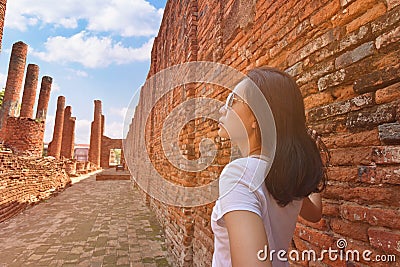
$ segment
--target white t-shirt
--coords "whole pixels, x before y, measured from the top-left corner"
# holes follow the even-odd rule
[[[214,252],[212,262],[212,267],[227,267],[232,266],[229,243],[229,238],[223,215],[229,211],[238,210],[245,210],[253,212],[260,216],[263,221],[268,241],[268,251],[275,250],[276,252],[272,258],[272,263],[273,267],[289,266],[289,262],[278,260],[277,253],[280,249],[287,251],[293,235],[298,215],[302,205],[302,200],[295,200],[284,207],[279,206],[273,197],[268,191],[264,183],[265,175],[265,171],[269,162],[258,158],[248,157],[234,160],[226,166],[221,173],[219,183],[219,197],[216,202],[211,215],[211,225],[214,235]],[[286,253],[285,258],[289,257]]]

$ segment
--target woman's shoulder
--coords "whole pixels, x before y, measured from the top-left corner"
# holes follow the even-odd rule
[[[266,162],[262,160],[254,158],[246,157],[248,158],[238,158],[226,165],[221,173],[219,183],[220,189],[227,188],[231,188],[239,183],[243,184],[252,189],[258,188],[260,184],[264,181],[266,174],[265,172],[266,168]]]

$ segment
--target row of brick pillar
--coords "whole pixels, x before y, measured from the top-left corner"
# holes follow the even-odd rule
[[[58,96],[57,107],[53,134],[53,138],[48,147],[48,155],[57,158],[72,158],[74,150],[74,141],[75,117],[71,117],[71,106],[65,107],[65,96]],[[94,119],[91,125],[91,129],[89,153],[89,161],[99,167],[100,165],[101,146],[101,142],[104,131],[104,117],[102,114],[102,104],[100,100],[94,100]]]
[[[35,102],[39,73],[39,67],[34,64],[29,64],[27,68],[20,113],[18,113],[20,96],[25,70],[28,47],[25,43],[19,41],[13,45],[10,58],[7,78],[3,101],[0,111],[0,140],[7,146],[19,152],[30,151],[26,154],[41,156],[41,152],[43,145],[44,129],[51,89],[52,82],[52,78],[48,76],[42,77],[41,85],[35,119],[33,118],[33,110]]]
[[[0,129],[3,128],[8,117],[18,117],[18,107],[19,101],[25,69],[28,46],[24,43],[20,41],[13,45],[10,59],[6,84],[2,107],[0,110]],[[19,116],[26,118],[32,118],[36,95],[39,72],[39,67],[34,64],[29,64],[27,68],[23,94],[20,113]],[[52,78],[48,76],[43,76],[42,79],[38,103],[36,115],[36,120],[44,121],[46,117],[50,95],[52,82]]]
[[[75,129],[75,125],[76,117],[72,117],[72,107],[68,106],[64,108],[65,104],[65,96],[59,96],[57,101],[57,105],[55,121],[53,133],[53,138],[49,145],[48,150],[48,155],[57,158],[66,158],[71,159],[74,155]]]

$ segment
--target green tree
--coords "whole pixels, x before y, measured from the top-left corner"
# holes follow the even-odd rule
[[[0,108],[2,105],[5,91],[5,88],[3,88],[0,92]]]

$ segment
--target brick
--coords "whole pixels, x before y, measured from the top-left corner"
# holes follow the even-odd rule
[[[355,167],[340,167],[335,166],[331,167],[328,167],[327,173],[328,177],[328,180],[332,181],[332,180],[336,181],[347,182],[356,182],[358,177],[357,174],[358,176],[357,168]]]
[[[372,226],[380,226],[393,228],[400,229],[400,212],[396,209],[384,207],[370,207],[353,204],[345,204],[340,206],[340,213],[343,218],[350,221],[355,222],[360,222],[367,223]]]
[[[324,47],[334,41],[336,37],[334,35],[333,29],[325,33],[309,43],[294,53],[289,55],[289,57],[287,60],[289,65],[292,65],[308,56],[314,52]]]
[[[378,126],[379,132],[379,139],[385,144],[389,144],[387,145],[394,144],[400,144],[400,123],[396,122],[394,123],[383,124]]]
[[[346,76],[346,71],[343,69],[341,69],[333,73],[327,75],[323,77],[318,80],[318,87],[319,91],[323,91],[331,87],[338,85],[343,82]]]
[[[368,232],[370,243],[373,247],[380,249],[389,254],[396,254],[398,257],[400,254],[400,233],[398,232],[393,231],[389,229],[379,228],[369,228]]]
[[[366,165],[370,163],[372,159],[372,155],[371,154],[372,148],[370,147],[354,147],[350,152],[348,148],[346,148],[330,149],[331,159],[330,161],[332,165],[337,166],[344,166],[364,164]]]
[[[400,21],[400,8],[396,8],[391,10],[384,15],[380,18],[372,22],[371,23],[372,34],[378,34],[383,32],[390,28],[394,25]]]
[[[346,126],[350,131],[364,129],[370,130],[380,124],[394,122],[396,119],[396,110],[398,107],[398,103],[389,103],[387,104],[383,104],[376,107],[371,108],[362,110],[363,111],[349,113],[348,118],[347,116]]]
[[[394,8],[395,7],[400,5],[400,0],[385,0],[387,4],[388,8],[388,10],[390,10]]]
[[[368,146],[379,145],[381,144],[378,135],[378,129],[371,129],[373,130],[353,133],[336,133],[330,136],[322,137],[322,140],[326,145],[329,149],[332,148],[362,146]]]
[[[310,21],[311,24],[314,28],[314,26],[318,26],[320,23],[328,20],[334,16],[339,10],[340,6],[340,4],[339,0],[332,0],[334,1],[329,1],[328,4],[327,4],[318,10],[315,14],[311,16]]]
[[[374,184],[378,184],[382,182],[381,181],[378,176],[377,178],[376,171],[376,166],[375,165],[371,166],[358,166],[358,181],[366,183]]]
[[[385,47],[393,43],[395,43],[399,41],[400,39],[400,26],[396,28],[387,33],[385,33],[377,37],[375,41],[375,45],[377,49],[379,49],[383,47]]]
[[[386,5],[382,3],[378,3],[375,5],[370,9],[359,17],[353,20],[349,23],[346,26],[346,30],[347,32],[351,32],[370,22],[376,20],[374,19],[378,18],[386,12]]]
[[[376,169],[376,175],[377,179],[381,181],[383,183],[398,185],[400,184],[400,167],[398,166],[380,166],[378,165]]]
[[[299,77],[296,82],[300,85],[304,84],[312,80],[315,80],[330,72],[334,71],[334,62],[327,62],[325,63],[317,64],[312,68],[306,71],[303,71],[299,76]]]
[[[347,34],[344,38],[339,41],[339,51],[337,52],[340,52],[354,45],[360,44],[360,43],[368,37],[368,32],[369,34],[370,29],[369,25],[362,25],[358,30]]]
[[[324,199],[323,201],[322,210],[322,214],[328,216],[336,217],[339,216],[339,205],[338,203],[334,203],[328,202],[328,201]]]
[[[334,116],[345,114],[351,111],[358,110],[362,108],[371,106],[374,104],[373,95],[369,93],[367,94],[361,95],[351,99],[344,101],[340,102],[336,102],[320,107],[314,108],[308,112],[308,117],[310,121],[315,121],[325,119],[329,117]]]
[[[334,27],[341,26],[346,24],[350,21],[360,16],[367,11],[372,8],[377,4],[380,3],[376,0],[355,0],[343,10],[336,15],[336,16],[332,18],[332,22]]]
[[[393,207],[400,207],[400,197],[398,193],[396,188],[392,186],[368,185],[354,187],[350,187],[346,185],[330,184],[323,193],[322,196],[329,199],[336,200],[340,200],[351,201],[358,204],[362,205],[366,204],[371,205],[385,205]]]
[[[330,93],[322,92],[321,93],[311,94],[304,98],[304,105],[306,110],[309,109],[314,108],[316,104],[317,105],[322,105],[330,103],[333,101],[333,98],[331,94]]]
[[[372,160],[377,164],[399,164],[400,162],[400,147],[396,146],[385,146],[381,147],[376,147],[373,149],[372,156]]]
[[[373,54],[374,53],[374,49],[375,47],[373,42],[369,42],[363,44],[351,51],[345,53],[338,57],[335,61],[335,65],[336,69],[341,69],[362,59]]]
[[[369,225],[368,224],[356,223],[349,221],[341,219],[333,218],[330,222],[330,226],[331,228],[334,232],[347,237],[358,240],[363,241],[368,241],[368,236],[367,231],[369,227]]]
[[[400,99],[400,82],[381,89],[380,89],[375,92],[375,100],[377,104],[387,103],[395,100]]]
[[[295,235],[302,239],[311,243],[315,246],[321,249],[327,249],[333,245],[334,243],[334,238],[331,236],[322,232],[314,230],[311,228],[303,226],[299,224],[297,224],[295,231]]]

